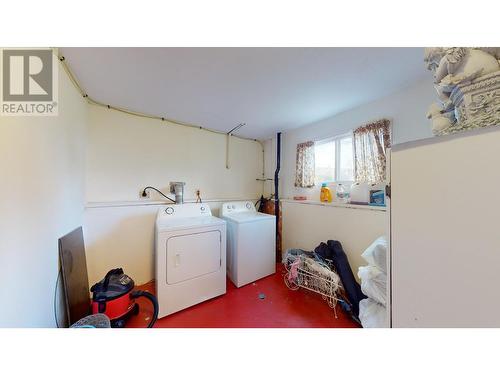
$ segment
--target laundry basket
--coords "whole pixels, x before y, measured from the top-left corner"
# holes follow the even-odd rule
[[[320,294],[322,297],[334,311],[335,317],[337,318],[336,308],[337,302],[341,300],[338,295],[342,290],[342,286],[340,278],[334,270],[333,266],[327,262],[319,261],[313,257],[308,255],[304,252],[288,251],[283,260],[286,272],[284,276],[284,281],[288,288],[292,290],[296,290],[303,288]]]

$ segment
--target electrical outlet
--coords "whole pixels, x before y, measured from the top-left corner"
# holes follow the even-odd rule
[[[150,191],[148,190],[147,189],[144,193],[144,190],[141,190],[139,193],[140,200],[141,199],[150,199]],[[146,195],[143,195],[144,194]]]

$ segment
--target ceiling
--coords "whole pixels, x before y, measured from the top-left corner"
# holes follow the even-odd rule
[[[103,103],[202,126],[226,132],[240,123],[247,123],[235,133],[247,137],[262,139],[269,138],[278,131],[284,131],[320,120],[402,89],[417,81],[428,77],[423,60],[423,48],[60,48],[61,52],[85,91],[92,98]]]

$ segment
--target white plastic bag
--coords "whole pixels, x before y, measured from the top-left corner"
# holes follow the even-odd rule
[[[359,306],[359,318],[364,329],[365,328],[387,328],[387,320],[386,311],[385,307],[379,304],[371,298],[367,298],[360,301]]]
[[[387,275],[381,270],[377,267],[372,265],[358,267],[358,276],[361,281],[361,289],[364,294],[384,306],[386,306],[387,279]]]
[[[365,259],[369,265],[376,266],[385,273],[387,273],[387,266],[386,262],[387,252],[387,246],[388,248],[387,240],[385,236],[381,236],[374,241],[361,255]]]

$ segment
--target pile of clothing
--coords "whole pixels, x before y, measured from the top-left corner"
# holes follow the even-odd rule
[[[352,318],[359,323],[359,302],[367,296],[363,293],[360,286],[357,282],[355,278],[348,260],[347,256],[344,251],[340,242],[335,240],[329,240],[326,244],[322,242],[314,250],[315,255],[321,259],[329,261],[333,264],[335,270],[338,274],[342,282],[345,295],[345,302],[349,303],[349,308],[344,308],[347,312],[351,314]]]
[[[362,257],[369,264],[358,268],[358,276],[361,281],[361,290],[368,298],[364,299],[359,302],[359,318],[364,328],[382,328],[387,327],[387,314],[386,310],[387,300],[387,238],[384,236],[378,238],[363,252]]]
[[[367,297],[361,290],[361,288],[355,278],[349,263],[347,256],[344,251],[340,242],[333,240],[329,240],[326,242],[321,242],[312,252],[299,249],[291,249],[287,250],[283,259],[283,263],[288,262],[295,256],[303,255],[311,258],[318,262],[327,266],[339,276],[343,289],[339,294],[341,298],[340,303],[342,307],[356,322],[360,323],[358,316],[360,301]]]

